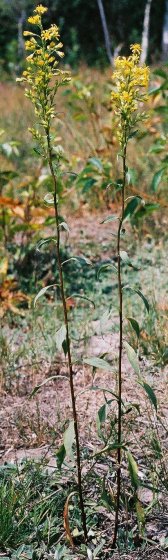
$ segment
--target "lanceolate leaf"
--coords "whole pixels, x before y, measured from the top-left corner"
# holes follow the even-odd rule
[[[134,213],[141,201],[142,200],[141,197],[135,196],[130,200],[125,208],[124,213],[124,221],[127,217],[128,218]]]
[[[121,289],[125,289],[129,290],[134,293],[138,294],[141,299],[142,299],[147,310],[149,312],[150,307],[149,304],[148,300],[147,299],[142,292],[138,289],[132,288],[131,286],[127,285],[126,285]]]
[[[135,332],[136,332],[137,338],[139,338],[140,334],[140,328],[138,323],[134,318],[128,317],[127,318]]]
[[[63,348],[63,343],[66,339],[66,329],[65,325],[62,325],[58,331],[56,333],[56,344],[59,351],[61,352]]]
[[[68,226],[66,222],[62,222],[59,224],[59,228],[62,228],[69,233],[69,231],[70,231]]]
[[[44,197],[44,202],[45,202],[50,205],[54,205],[54,197],[52,193],[47,193]]]
[[[97,275],[98,280],[101,273],[102,272],[107,269],[110,268],[115,271],[116,274],[117,272],[117,268],[114,264],[110,263],[106,263],[106,264],[101,265],[99,269]]]
[[[73,294],[67,298],[66,299],[67,303],[68,301],[68,300],[72,298],[73,300],[73,298],[77,298],[88,301],[89,302],[93,305],[94,309],[95,307],[95,303],[92,301],[94,300],[92,300],[86,296],[84,296],[77,294]]]
[[[29,398],[32,398],[42,387],[48,383],[53,380],[60,380],[65,379],[69,381],[69,380],[66,376],[60,375],[54,375],[50,377],[49,377],[46,379],[40,384],[35,386],[31,393]]]
[[[137,375],[140,375],[140,370],[138,358],[136,353],[134,349],[125,341],[124,344],[124,346],[126,350],[129,361]]]
[[[107,217],[102,221],[99,223],[102,224],[104,223],[104,224],[118,219],[118,216],[114,215],[111,215]]]
[[[139,268],[132,263],[129,257],[127,252],[122,250],[120,252],[120,257],[124,264],[125,264],[135,269],[135,270],[139,270]]]
[[[61,467],[66,456],[66,452],[64,444],[62,444],[56,454],[57,465],[58,469],[61,469]]]
[[[93,158],[89,158],[88,162],[89,160],[89,164],[90,163],[100,171],[104,170],[103,169],[103,166],[101,160],[95,157],[91,157]]]
[[[134,458],[130,452],[127,452],[128,466],[128,468],[131,480],[132,486],[133,486],[136,491],[139,485],[138,471],[138,467],[136,462]]]
[[[157,413],[157,398],[153,389],[150,385],[143,381],[140,381],[139,383],[144,389],[150,401],[154,407]]]
[[[84,256],[74,256],[76,257],[71,257],[63,262],[62,265],[63,265],[70,261],[76,261],[80,263],[81,264],[83,264],[92,265],[91,261],[86,257]]]
[[[73,419],[69,424],[69,425],[64,434],[64,436],[63,441],[66,452],[66,453],[69,457],[73,457],[72,448],[75,438],[74,423]]]
[[[93,358],[84,358],[82,362],[93,367],[106,370],[107,371],[111,371],[111,365],[105,360],[101,358],[95,357],[91,357]]]
[[[107,411],[107,404],[103,404],[99,409],[97,415],[97,426],[98,432],[101,428],[101,425],[106,421]]]
[[[40,248],[44,245],[52,241],[55,242],[56,242],[56,238],[51,237],[47,237],[49,238],[43,239],[42,240],[38,242],[37,247],[37,251],[40,251]]]
[[[161,168],[161,169],[157,171],[154,175],[151,185],[151,187],[152,191],[156,192],[162,178],[164,172],[164,168]]]
[[[36,296],[34,300],[34,308],[36,304],[36,303],[40,297],[41,297],[51,288],[57,286],[57,284],[51,284],[53,285],[49,285],[41,289]]]

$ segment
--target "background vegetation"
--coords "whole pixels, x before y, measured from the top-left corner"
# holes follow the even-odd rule
[[[65,61],[72,66],[77,65],[81,62],[85,62],[91,65],[105,66],[108,61],[104,42],[104,38],[100,15],[97,0],[86,0],[84,4],[82,0],[67,0],[63,3],[59,0],[49,0],[44,3],[48,8],[45,20],[47,26],[51,23],[56,22],[60,29],[62,39],[65,46]],[[22,36],[22,31],[25,27],[26,20],[34,8],[38,3],[33,0],[0,0],[0,7],[1,29],[0,34],[1,66],[5,71],[12,73],[22,66],[24,48],[24,44]],[[128,54],[130,44],[134,42],[141,42],[144,16],[144,12],[146,4],[146,0],[136,3],[132,0],[108,1],[110,0],[104,0],[104,8],[108,26],[112,51],[120,45],[121,53]],[[167,9],[166,0],[158,1],[152,0],[150,20],[149,45],[149,61],[155,63],[162,58],[162,49],[163,29],[165,13]]]

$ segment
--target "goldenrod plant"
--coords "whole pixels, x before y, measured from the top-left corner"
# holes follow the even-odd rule
[[[69,330],[68,316],[60,249],[60,237],[62,224],[60,223],[58,206],[59,204],[57,183],[61,154],[55,145],[55,139],[52,127],[52,121],[57,115],[55,104],[55,97],[59,87],[67,84],[70,80],[70,73],[59,68],[59,59],[65,55],[62,50],[63,44],[60,42],[59,29],[54,23],[48,30],[43,28],[42,16],[47,12],[47,8],[39,4],[35,9],[33,15],[28,18],[28,23],[33,26],[33,31],[25,31],[24,35],[26,38],[25,47],[26,51],[30,51],[26,59],[27,67],[19,81],[23,81],[28,86],[25,90],[25,95],[30,99],[33,104],[37,123],[30,131],[34,139],[38,144],[38,149],[41,155],[48,164],[52,178],[53,188],[53,194],[50,193],[50,203],[53,202],[55,213],[56,237],[56,255],[59,274],[59,286],[63,308],[64,324],[61,329],[62,345],[67,356],[72,404],[77,458],[78,486],[82,521],[85,540],[87,539],[87,531],[82,489],[80,452],[78,426],[78,424],[73,379],[73,370]],[[50,286],[42,289],[37,295],[36,300],[40,297]]]
[[[116,544],[118,531],[121,488],[121,470],[122,448],[122,381],[123,373],[122,368],[123,346],[123,296],[122,273],[122,260],[128,262],[129,258],[126,252],[121,250],[121,245],[122,235],[124,232],[123,223],[128,214],[131,213],[131,203],[133,212],[134,206],[134,200],[137,197],[131,197],[126,207],[125,202],[125,194],[127,179],[127,150],[128,142],[137,132],[136,128],[140,122],[145,118],[145,113],[139,111],[139,107],[147,100],[146,90],[148,86],[149,76],[149,70],[146,65],[140,66],[139,64],[141,49],[140,44],[133,44],[131,47],[131,55],[127,58],[118,56],[115,61],[115,70],[113,74],[113,79],[115,87],[111,95],[112,108],[114,109],[116,115],[118,126],[118,138],[120,146],[120,155],[122,159],[121,207],[121,212],[118,221],[117,246],[118,272],[119,310],[119,357],[118,380],[118,429],[117,472],[117,485],[116,508],[115,522],[113,542],[113,548]],[[138,366],[136,354],[131,346],[126,343],[125,344],[129,360],[138,372]],[[132,324],[136,330],[138,326],[137,321],[132,320]],[[143,294],[139,291],[139,295],[143,298]],[[132,467],[134,466],[132,459]]]

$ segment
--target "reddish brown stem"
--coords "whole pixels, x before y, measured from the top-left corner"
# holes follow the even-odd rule
[[[54,192],[54,200],[55,218],[57,238],[56,245],[57,257],[59,276],[61,297],[62,301],[64,317],[64,322],[66,330],[66,336],[67,354],[69,373],[72,406],[74,425],[75,437],[76,443],[77,463],[78,485],[79,496],[82,521],[84,536],[86,542],[87,540],[87,533],[86,520],[83,497],[82,484],[81,470],[80,447],[79,441],[78,422],[77,415],[75,394],[74,390],[73,375],[73,369],[72,364],[69,331],[68,316],[67,312],[65,292],[60,251],[60,230],[58,210],[57,191],[57,182],[56,177],[53,166],[52,157],[52,146],[51,148],[49,129],[47,132],[48,158],[51,175],[53,180]]]
[[[125,142],[123,154],[123,173],[122,196],[122,202],[121,215],[119,221],[118,231],[117,236],[117,252],[118,266],[117,264],[118,272],[118,282],[119,304],[119,351],[118,374],[118,421],[117,428],[118,426],[117,441],[118,445],[117,454],[117,486],[116,507],[115,520],[114,533],[112,547],[115,548],[117,539],[119,524],[119,511],[120,505],[121,483],[121,456],[122,434],[122,359],[123,337],[123,298],[122,289],[121,266],[120,249],[121,241],[121,237],[122,227],[124,216],[124,200],[125,196],[126,174],[126,132],[125,135]]]

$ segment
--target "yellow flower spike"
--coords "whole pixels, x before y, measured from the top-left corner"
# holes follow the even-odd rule
[[[113,75],[113,79],[115,82],[115,91],[112,92],[111,96],[112,106],[117,116],[120,129],[118,136],[122,149],[128,141],[131,129],[133,128],[138,121],[144,119],[144,114],[138,114],[137,111],[139,102],[146,102],[146,95],[144,91],[148,86],[149,78],[149,69],[144,65],[139,67],[139,61],[141,49],[140,44],[136,44],[131,46],[132,55],[127,58],[118,56],[115,62],[115,71]]]
[[[34,10],[35,13],[43,15],[44,13],[48,11],[48,8],[43,6],[41,4],[37,6]]]
[[[46,135],[51,126],[52,119],[56,116],[54,100],[58,87],[67,83],[70,81],[69,73],[59,68],[59,62],[58,58],[62,58],[64,54],[62,50],[63,45],[59,40],[59,29],[56,24],[51,25],[48,30],[43,28],[42,16],[48,10],[40,4],[34,11],[35,15],[29,17],[28,22],[39,26],[39,30],[38,34],[25,31],[24,36],[29,38],[25,43],[25,49],[32,52],[26,58],[27,64],[27,68],[20,80],[28,83],[28,87],[25,91],[25,95],[30,99],[34,106],[34,110],[37,118],[38,124],[37,130],[32,129],[32,133],[35,139],[40,141],[43,145],[45,153]],[[43,127],[43,134],[40,133]]]

